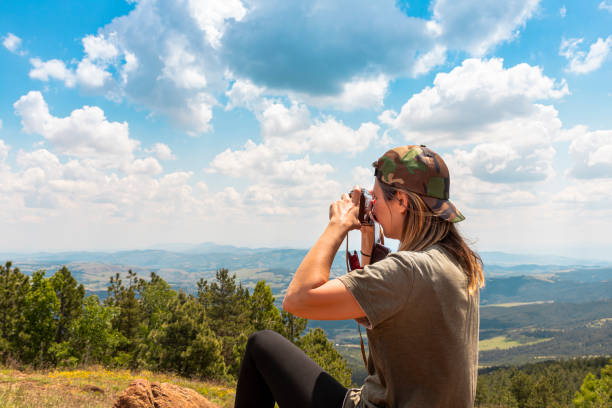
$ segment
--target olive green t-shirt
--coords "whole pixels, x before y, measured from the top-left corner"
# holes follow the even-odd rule
[[[474,403],[477,377],[479,312],[479,293],[469,294],[467,288],[468,280],[458,263],[437,244],[421,252],[399,251],[372,265],[353,271],[339,278],[351,292],[366,314],[366,319],[358,320],[368,328],[367,332],[369,353],[368,362],[368,375],[362,387],[348,391],[343,407],[472,407]]]

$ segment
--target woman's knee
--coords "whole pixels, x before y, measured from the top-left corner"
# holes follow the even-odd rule
[[[262,330],[253,333],[249,336],[246,347],[247,353],[251,353],[260,351],[268,348],[276,342],[279,341],[279,337],[284,340],[284,337],[278,333],[274,331],[270,330]]]

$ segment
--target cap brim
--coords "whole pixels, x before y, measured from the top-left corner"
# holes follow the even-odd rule
[[[465,218],[461,213],[450,200],[446,200],[440,199],[433,197],[425,196],[421,195],[421,197],[426,204],[432,212],[437,216],[445,220],[453,223],[463,221]]]

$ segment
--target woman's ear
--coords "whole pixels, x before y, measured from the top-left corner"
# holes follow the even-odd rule
[[[401,213],[403,214],[407,212],[407,205],[408,201],[407,194],[397,191],[396,194],[397,194],[396,198],[401,208]]]

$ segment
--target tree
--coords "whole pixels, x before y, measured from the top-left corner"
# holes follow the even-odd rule
[[[600,378],[596,378],[592,373],[588,373],[578,391],[577,391],[573,402],[575,407],[582,408],[602,408],[612,406],[612,359],[609,363],[601,369]]]
[[[115,361],[117,365],[129,365],[133,367],[137,364],[136,359],[136,348],[141,339],[140,326],[142,322],[142,315],[139,302],[137,298],[137,292],[138,288],[141,284],[140,280],[132,270],[128,270],[128,286],[124,285],[118,272],[114,277],[111,275],[108,291],[109,295],[105,301],[107,306],[112,306],[117,308],[118,313],[114,315],[112,322],[113,328],[117,330],[123,336],[123,340],[118,346]]]
[[[294,343],[296,343],[301,334],[305,329],[309,320],[302,318],[293,315],[285,310],[281,310],[281,319],[282,325],[280,333],[289,340]]]
[[[159,353],[155,348],[157,345],[150,340],[154,337],[150,335],[152,331],[159,330],[163,324],[165,316],[169,314],[170,303],[176,298],[177,292],[171,289],[170,285],[158,275],[151,271],[151,277],[149,281],[141,279],[138,284],[138,300],[140,305],[141,315],[141,319],[140,326],[141,330],[140,337],[142,340],[137,343],[136,352],[137,365],[142,366],[150,366],[156,364],[150,359]]]
[[[69,328],[69,339],[63,343],[59,343],[57,348],[58,362],[63,365],[74,365],[81,363],[86,365],[94,363],[110,364],[112,355],[120,340],[121,334],[112,327],[112,321],[117,311],[116,307],[110,306],[103,306],[96,295],[90,295],[83,301],[82,310],[78,318],[74,320]],[[69,347],[61,347],[65,343]]]
[[[527,404],[531,396],[532,391],[534,387],[534,383],[532,378],[527,374],[521,371],[515,370],[511,377],[511,391],[517,402],[519,408],[526,408],[529,406]]]
[[[239,366],[236,362],[240,358],[235,354],[244,348],[242,342],[246,343],[245,337],[241,334],[251,333],[253,329],[251,322],[250,297],[247,289],[243,288],[241,284],[236,284],[236,278],[235,274],[230,275],[227,269],[223,268],[216,271],[216,280],[210,283],[202,279],[198,280],[198,300],[204,307],[210,327],[222,343],[223,348],[222,352],[225,364],[228,368],[231,375],[237,378]]]
[[[297,341],[297,345],[312,359],[318,364],[328,373],[347,388],[351,385],[351,370],[346,365],[346,361],[338,352],[335,348],[332,342],[327,339],[324,331],[320,328],[310,329],[308,333],[302,337]]]
[[[56,322],[55,317],[59,309],[59,302],[49,279],[44,278],[45,270],[38,270],[32,276],[32,283],[30,289],[26,295],[23,313],[25,318],[25,322],[24,329],[19,334],[21,345],[21,361],[28,364],[39,365],[50,360],[49,356],[49,352],[56,334]]]
[[[250,298],[251,322],[255,331],[270,329],[279,332],[282,330],[282,323],[281,316],[278,309],[274,303],[274,298],[270,287],[269,287],[264,280],[258,281]]]
[[[225,378],[226,370],[224,360],[221,354],[222,344],[206,323],[204,307],[194,298],[181,291],[173,298],[169,305],[168,313],[164,318],[160,328],[152,330],[149,336],[149,341],[153,345],[152,354],[149,359],[156,369],[173,371],[186,376],[196,376],[212,378]]]
[[[50,282],[54,290],[59,303],[59,310],[57,316],[57,325],[55,337],[55,342],[60,343],[68,340],[68,330],[73,321],[79,317],[82,309],[85,290],[82,284],[78,284],[67,267],[63,266],[50,278]]]
[[[20,348],[19,334],[25,325],[25,317],[23,313],[25,306],[26,295],[30,289],[30,284],[29,277],[25,275],[17,268],[12,268],[12,262],[6,262],[6,265],[0,265],[0,359],[4,364],[9,358],[18,356],[16,348]]]

